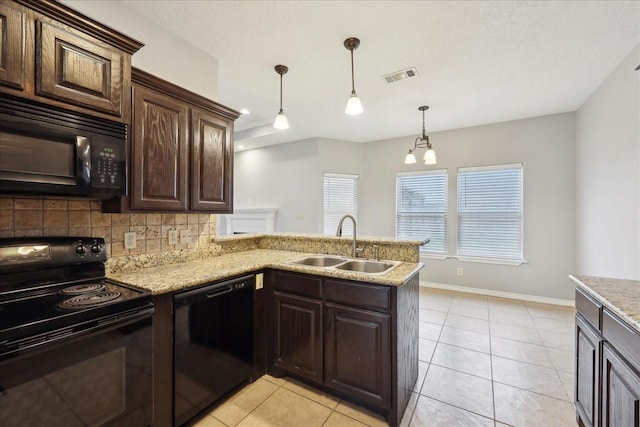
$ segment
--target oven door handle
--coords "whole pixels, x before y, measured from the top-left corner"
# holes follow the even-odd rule
[[[63,328],[13,342],[3,344],[0,348],[0,359],[19,353],[36,348],[85,335],[98,333],[113,329],[116,327],[121,327],[152,316],[155,310],[152,306],[141,310],[138,309],[123,313],[108,316],[98,319],[94,319],[69,327]]]

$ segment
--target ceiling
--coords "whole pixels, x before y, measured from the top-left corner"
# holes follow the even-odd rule
[[[426,133],[577,110],[640,40],[640,2],[633,1],[123,1],[128,5],[219,60],[218,101],[235,109],[247,108],[252,112],[236,120],[236,145],[242,145],[247,149],[316,137],[365,142],[419,134],[421,129],[420,105],[431,106],[426,115]],[[350,57],[342,42],[349,37],[358,37],[362,43],[354,53],[355,85],[365,110],[361,116],[347,116],[344,110],[351,88]],[[283,106],[291,127],[283,132],[273,129],[272,124],[279,107],[279,77],[273,68],[276,64],[288,65],[289,71],[283,78]],[[419,77],[387,84],[381,76],[410,67],[416,67]]]

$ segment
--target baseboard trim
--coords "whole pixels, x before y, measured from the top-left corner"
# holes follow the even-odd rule
[[[575,307],[575,301],[573,300],[558,299],[531,295],[507,292],[477,288],[444,284],[430,282],[420,281],[420,286],[425,287],[447,290],[451,291],[484,295],[498,297],[534,302],[556,305],[562,306]]]

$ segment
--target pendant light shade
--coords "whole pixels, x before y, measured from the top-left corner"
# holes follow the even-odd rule
[[[418,108],[422,113],[423,124],[422,129],[422,135],[415,140],[414,147],[410,149],[408,154],[406,155],[404,163],[407,164],[416,164],[416,159],[414,153],[417,148],[427,148],[424,155],[423,159],[425,165],[433,165],[437,164],[436,154],[432,147],[430,143],[429,138],[426,134],[425,129],[425,111],[430,108],[427,106],[422,106]]]
[[[360,115],[363,111],[362,103],[355,90],[354,76],[354,72],[353,51],[358,48],[361,41],[357,38],[352,37],[345,40],[344,43],[345,48],[349,50],[351,55],[351,66],[352,88],[351,94],[347,102],[345,113],[349,115]]]
[[[283,65],[276,65],[274,68],[276,72],[280,75],[280,108],[278,113],[273,124],[274,128],[281,130],[289,128],[288,120],[283,110],[282,105],[282,76],[288,71],[288,67]]]

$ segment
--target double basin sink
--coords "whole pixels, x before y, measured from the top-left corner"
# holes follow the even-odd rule
[[[352,259],[344,257],[325,255],[313,255],[297,260],[289,262],[289,264],[309,266],[323,268],[331,268],[339,270],[372,274],[382,274],[386,273],[401,263],[398,261],[379,261]]]

